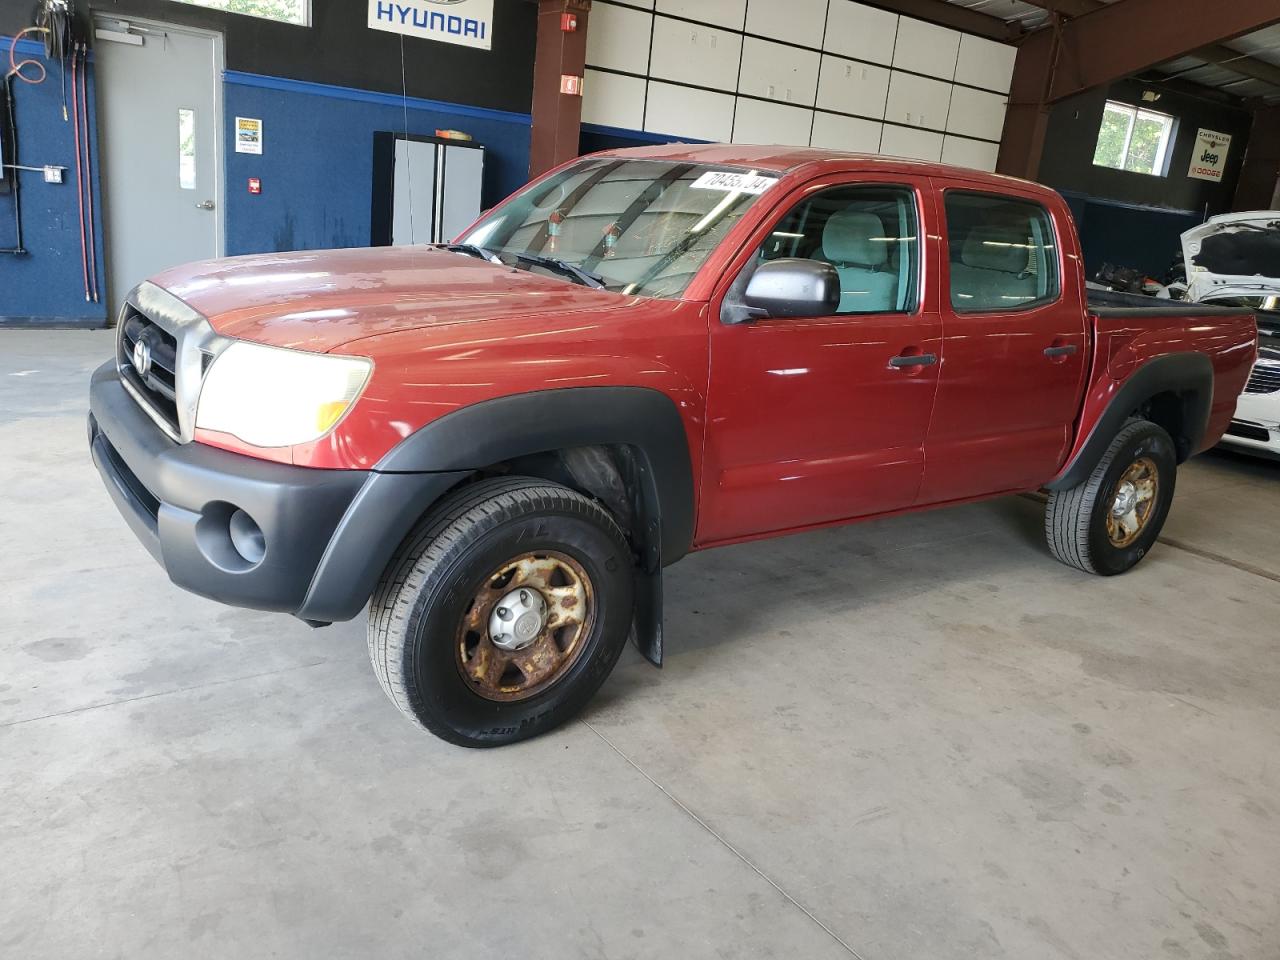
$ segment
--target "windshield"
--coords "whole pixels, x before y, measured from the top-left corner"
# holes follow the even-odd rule
[[[713,249],[763,191],[778,181],[772,172],[684,162],[606,158],[585,159],[546,180],[535,182],[462,236],[460,252],[495,257],[505,263],[628,294],[678,299]]]

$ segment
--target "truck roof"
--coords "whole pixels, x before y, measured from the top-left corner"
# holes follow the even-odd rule
[[[1014,184],[1051,193],[1051,189],[1036,183],[1007,176],[943,163],[811,147],[714,143],[671,143],[641,147],[613,149],[600,152],[595,156],[614,156],[622,158],[665,160],[745,166],[782,173],[794,173],[806,167],[838,164],[846,168],[851,165],[879,171],[905,173],[918,176],[960,176],[969,181],[989,184],[995,188]]]

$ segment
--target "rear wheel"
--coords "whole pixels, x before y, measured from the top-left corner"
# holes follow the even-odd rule
[[[374,668],[391,700],[411,719],[443,739],[465,746],[495,746],[535,736],[569,719],[586,703],[607,676],[625,644],[632,616],[633,585],[629,547],[611,516],[594,501],[560,485],[535,479],[513,478],[477,482],[446,502],[410,537],[389,566],[371,604],[368,638]]]
[[[1171,505],[1176,477],[1176,457],[1172,440],[1163,428],[1146,420],[1132,420],[1121,429],[1089,477],[1071,489],[1051,492],[1047,503],[1045,529],[1050,550],[1058,560],[1087,572],[1105,575],[1121,574],[1136,565],[1155,543]]]

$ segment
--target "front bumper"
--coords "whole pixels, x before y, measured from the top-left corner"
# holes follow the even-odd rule
[[[1246,393],[1238,399],[1235,416],[1221,440],[1222,444],[1240,450],[1271,457],[1280,457],[1280,392],[1262,393]]]
[[[231,605],[292,613],[306,620],[322,622],[350,619],[362,610],[396,547],[430,505],[465,473],[394,474],[305,468],[272,463],[199,444],[174,442],[147,416],[124,388],[112,361],[92,374],[88,430],[92,457],[124,519],[177,586]],[[260,529],[264,551],[246,557],[231,534],[231,518],[240,510]]]

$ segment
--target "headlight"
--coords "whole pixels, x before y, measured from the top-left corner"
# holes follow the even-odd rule
[[[373,366],[369,359],[310,353],[235,341],[215,359],[203,382],[196,414],[196,428],[230,434],[256,447],[290,446],[316,440],[333,428],[350,408],[366,384]]]

